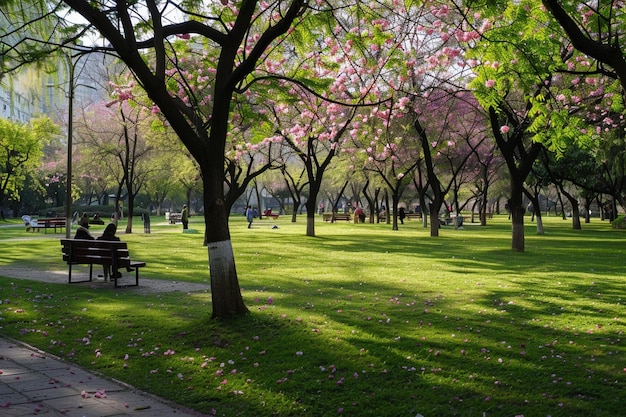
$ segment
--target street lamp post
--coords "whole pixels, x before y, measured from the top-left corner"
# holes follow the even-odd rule
[[[73,127],[73,102],[75,85],[74,84],[74,78],[75,66],[80,56],[74,62],[71,56],[67,55],[66,56],[68,60],[69,74],[68,110],[67,141],[67,167],[66,190],[66,238],[71,238],[72,214],[71,206],[72,202],[72,167]]]
[[[67,133],[67,168],[66,191],[66,238],[71,238],[71,228],[73,216],[71,207],[72,203],[72,168],[73,132],[73,104],[76,87],[78,87],[75,77],[76,68],[81,58],[89,54],[92,51],[81,51],[76,54],[64,53],[68,66],[69,87],[67,95],[68,97],[68,110]],[[94,88],[93,86],[84,85],[85,87]]]

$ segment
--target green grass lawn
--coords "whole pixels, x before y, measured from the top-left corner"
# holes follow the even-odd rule
[[[316,223],[317,238],[306,237],[304,216],[294,224],[286,217],[255,222],[249,230],[242,215],[231,219],[231,230],[242,294],[252,313],[244,318],[228,322],[210,321],[211,301],[209,292],[141,295],[127,289],[109,290],[0,278],[0,333],[23,341],[89,369],[93,369],[202,412],[222,416],[416,416],[612,416],[622,415],[626,373],[626,358],[624,349],[623,252],[624,231],[614,229],[595,218],[580,231],[571,230],[571,221],[545,217],[546,234],[539,236],[527,218],[525,254],[511,251],[510,225],[505,216],[492,219],[486,227],[469,224],[462,230],[443,228],[439,238],[431,238],[419,221],[406,221],[398,232],[384,224]],[[144,235],[139,221],[132,235],[121,234],[134,258],[148,262],[141,277],[209,283],[208,264],[201,219],[193,217],[190,227],[199,233],[181,234],[181,226],[153,223],[151,235]],[[26,266],[44,270],[63,270],[58,235],[26,233],[22,227],[0,226],[0,276],[4,267]]]

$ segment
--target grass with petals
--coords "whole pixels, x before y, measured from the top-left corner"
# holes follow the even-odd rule
[[[486,227],[470,224],[460,231],[444,227],[439,238],[431,238],[418,221],[408,221],[395,232],[387,224],[316,223],[317,238],[306,237],[304,217],[294,224],[286,218],[256,221],[249,230],[242,215],[231,218],[231,231],[242,294],[252,314],[234,321],[210,321],[211,299],[210,292],[140,294],[130,289],[91,289],[62,282],[52,284],[2,277],[3,268],[25,267],[46,270],[63,270],[58,235],[25,232],[22,227],[0,226],[0,333],[35,346],[88,369],[93,369],[204,413],[221,416],[416,416],[526,416],[621,415],[626,376],[624,343],[623,254],[624,233],[595,218],[580,231],[571,230],[571,222],[552,217],[544,218],[546,234],[537,236],[534,224],[527,220],[525,254],[511,251],[510,225],[505,216],[493,218]],[[179,226],[153,222],[152,233],[121,234],[134,257],[149,263],[140,273],[146,278],[209,283],[201,219],[192,217],[191,227],[199,233],[182,234]]]

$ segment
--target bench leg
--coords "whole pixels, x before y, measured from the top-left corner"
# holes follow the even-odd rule
[[[91,264],[90,267],[90,279],[88,280],[76,281],[72,281],[72,263],[70,263],[68,264],[69,268],[68,277],[68,282],[69,284],[76,283],[87,282],[91,281]]]
[[[139,267],[133,267],[135,270],[135,282],[134,286],[138,286],[139,276]],[[118,288],[120,287],[118,284],[118,278],[113,278],[114,280],[114,288]],[[127,286],[131,286],[133,285],[129,285]]]

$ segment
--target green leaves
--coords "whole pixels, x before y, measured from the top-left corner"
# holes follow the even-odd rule
[[[0,206],[4,201],[5,197],[14,195],[23,188],[23,183],[28,171],[39,165],[43,152],[43,146],[50,141],[53,136],[59,133],[59,128],[46,116],[31,120],[31,124],[22,124],[0,118]]]

